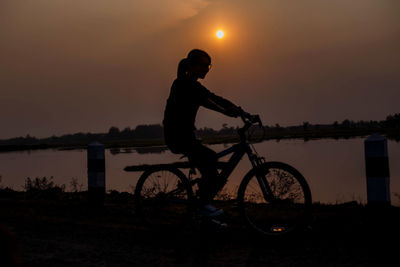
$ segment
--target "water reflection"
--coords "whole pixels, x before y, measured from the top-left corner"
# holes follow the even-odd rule
[[[166,146],[154,146],[152,147],[139,147],[135,149],[139,154],[157,153],[158,154],[162,153],[169,150],[168,149]]]
[[[287,163],[293,166],[303,174],[310,186],[314,201],[319,201],[325,203],[341,203],[354,200],[362,203],[366,203],[366,185],[363,138],[336,141],[332,139],[311,140],[306,142],[299,140],[266,141],[254,145],[259,154],[266,157],[267,161],[279,161]],[[14,152],[0,153],[0,175],[2,179],[0,186],[8,186],[18,190],[22,190],[26,177],[54,177],[55,184],[64,184],[68,186],[73,179],[80,184],[84,184],[83,190],[87,189],[86,150],[42,150],[23,152]],[[123,148],[116,150],[106,150],[106,182],[107,190],[114,190],[131,192],[141,174],[137,172],[123,172],[124,167],[131,165],[165,163],[181,161],[180,156],[170,153],[164,146],[148,148]],[[390,175],[390,184],[392,204],[400,206],[400,164],[394,164],[400,160],[400,143],[388,140]],[[245,156],[231,176],[224,193],[235,194],[241,180],[251,167],[249,161]],[[224,144],[209,146],[216,151],[224,150]]]
[[[134,151],[135,150],[129,147],[127,148],[110,148],[109,150],[112,155],[114,155],[122,153],[133,153]]]
[[[157,153],[159,154],[164,152],[168,150],[169,149],[165,146],[153,146],[151,147],[137,147],[117,148],[112,148],[110,149],[110,153],[113,155],[115,155],[123,153],[134,153],[136,152],[140,154],[144,154],[153,153],[151,154]]]

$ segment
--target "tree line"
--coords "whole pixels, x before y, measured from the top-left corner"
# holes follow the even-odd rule
[[[163,127],[159,124],[151,124],[149,125],[139,125],[134,129],[127,127],[123,129],[113,126],[105,133],[83,133],[67,134],[60,136],[53,136],[45,138],[37,138],[29,135],[4,140],[0,140],[0,150],[14,150],[35,148],[60,147],[83,146],[88,144],[94,141],[98,141],[112,146],[162,144],[163,142]],[[400,113],[392,115],[388,115],[385,120],[379,121],[354,121],[347,119],[340,122],[336,121],[331,124],[312,124],[308,122],[304,122],[300,125],[283,127],[278,124],[263,127],[266,133],[265,139],[298,138],[304,138],[343,137],[360,136],[375,132],[381,133],[400,141]],[[201,128],[196,131],[196,135],[200,138],[212,140],[216,142],[220,141],[228,137],[232,138],[237,137],[237,127],[230,127],[226,124],[223,124],[221,129],[217,130],[207,127]],[[256,132],[260,132],[260,129],[255,128]]]
[[[107,133],[84,133],[80,132],[73,134],[67,134],[60,136],[53,136],[45,138],[39,138],[33,137],[28,134],[24,137],[18,137],[4,140],[0,140],[0,146],[11,145],[33,145],[42,144],[53,145],[57,144],[74,145],[78,145],[87,144],[96,140],[102,142],[106,142],[119,140],[124,139],[152,139],[163,138],[163,127],[159,124],[153,124],[149,125],[138,125],[134,130],[127,126],[125,129],[121,130],[117,127],[114,126],[110,127]]]

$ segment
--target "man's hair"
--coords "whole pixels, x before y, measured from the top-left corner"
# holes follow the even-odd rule
[[[187,59],[189,60],[190,64],[195,64],[199,62],[201,58],[205,57],[209,59],[209,61],[211,61],[211,57],[205,51],[198,49],[192,49],[188,54]]]
[[[181,60],[178,65],[177,78],[182,78],[186,76],[186,72],[188,71],[190,65],[191,66],[196,65],[201,59],[205,57],[209,59],[211,62],[211,58],[208,54],[208,53],[202,50],[198,49],[193,49],[188,53],[187,57]]]

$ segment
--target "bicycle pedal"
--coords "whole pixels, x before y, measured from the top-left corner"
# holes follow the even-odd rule
[[[225,223],[219,220],[213,219],[207,219],[209,220],[204,220],[202,223],[202,225],[208,228],[216,229],[218,230],[227,229],[228,227],[227,223]]]
[[[210,220],[216,225],[221,228],[226,228],[228,227],[227,223],[224,223],[218,220],[214,219]]]

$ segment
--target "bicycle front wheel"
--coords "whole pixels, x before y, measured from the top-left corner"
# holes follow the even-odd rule
[[[279,162],[267,162],[249,171],[242,181],[238,193],[238,201],[241,212],[250,228],[258,233],[266,235],[282,235],[300,229],[309,222],[312,202],[310,189],[304,177],[294,168],[286,164]]]
[[[187,219],[189,214],[190,214],[193,202],[193,195],[191,187],[188,180],[184,174],[177,168],[165,165],[152,167],[144,172],[138,180],[135,190],[135,205],[136,211],[147,223],[152,225],[171,224],[176,224],[183,220]]]

